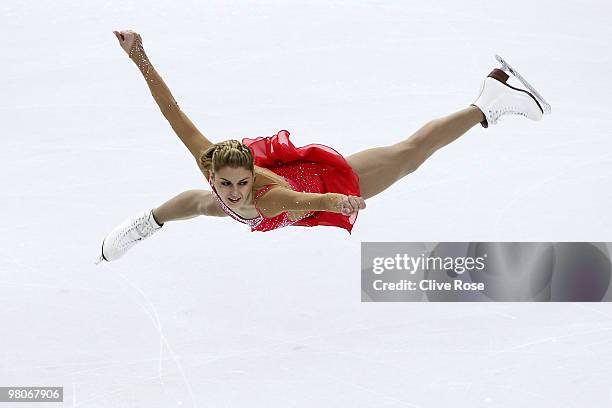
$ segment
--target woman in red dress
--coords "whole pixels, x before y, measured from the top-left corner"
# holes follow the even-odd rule
[[[472,105],[453,114],[430,121],[408,138],[392,145],[373,148],[345,157],[328,146],[313,144],[297,148],[290,140],[288,131],[282,130],[273,136],[213,143],[204,136],[181,110],[165,83],[156,71],[145,53],[140,35],[130,30],[115,33],[121,46],[142,73],[157,104],[175,132],[191,153],[210,184],[211,190],[190,190],[182,193],[154,209],[145,211],[125,221],[110,232],[103,241],[101,252],[96,262],[116,260],[139,241],[153,235],[167,222],[192,218],[202,215],[215,216],[228,216],[248,225],[252,231],[267,231],[286,226],[334,226],[346,229],[350,233],[360,210],[366,207],[365,200],[377,194],[416,169],[437,150],[451,142],[479,123],[484,127],[496,123],[503,114],[519,114],[538,121],[544,112],[538,99],[528,92],[505,84],[509,76],[497,68],[485,79],[479,97]]]

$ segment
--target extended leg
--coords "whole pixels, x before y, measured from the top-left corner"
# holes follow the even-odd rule
[[[353,169],[360,177],[360,187],[363,199],[367,199],[383,191],[397,181],[415,170],[429,157],[437,150],[455,140],[484,119],[482,112],[476,106],[471,106],[447,116],[430,121],[422,127],[407,139],[393,145],[369,149],[349,156],[347,160]]]
[[[122,257],[131,247],[161,230],[164,223],[170,221],[193,218],[199,215],[215,215],[215,213],[207,203],[211,202],[211,192],[204,190],[191,190],[181,193],[155,209],[143,211],[125,220],[111,231],[103,240],[101,252],[95,262],[100,264],[103,260],[114,261]]]
[[[206,201],[206,196],[211,193],[206,190],[189,190],[179,194],[153,210],[153,215],[158,224],[162,224],[169,221],[190,219],[200,215],[204,215],[205,211],[204,205]]]

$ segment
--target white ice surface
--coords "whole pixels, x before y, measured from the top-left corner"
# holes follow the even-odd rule
[[[0,127],[1,234],[0,239],[0,385],[62,385],[65,391],[64,404],[42,404],[46,407],[605,407],[612,405],[612,308],[610,304],[420,303],[383,304],[360,303],[360,241],[612,241],[612,172],[610,50],[612,4],[608,1],[303,1],[299,2],[29,1],[0,1]],[[168,224],[163,231],[113,264],[93,265],[102,237],[124,218],[157,205],[185,189],[208,188],[191,157],[160,113],[139,73],[120,48],[111,30],[133,28],[142,34],[147,52],[182,108],[211,140],[270,135],[287,128],[296,144],[326,143],[346,155],[404,139],[429,120],[469,106],[499,53],[514,65],[551,103],[553,114],[536,123],[513,116],[486,130],[479,126],[432,157],[419,170],[368,202],[351,235],[337,228],[287,228],[269,233],[254,233],[228,218],[198,219]]]

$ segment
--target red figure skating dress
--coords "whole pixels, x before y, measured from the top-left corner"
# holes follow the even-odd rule
[[[283,177],[295,192],[318,193],[338,193],[346,195],[361,196],[359,185],[359,178],[342,155],[328,146],[317,144],[312,144],[302,147],[295,147],[289,139],[290,132],[282,130],[272,137],[258,137],[254,139],[245,138],[241,141],[248,147],[253,155],[255,165],[266,168]],[[223,211],[236,220],[249,225],[252,231],[267,231],[291,225],[311,227],[319,225],[340,227],[346,229],[350,234],[356,217],[351,219],[345,215],[328,211],[310,211],[297,220],[289,220],[287,211],[283,212],[272,218],[267,218],[257,209],[259,216],[252,219],[244,219],[227,207],[220,198],[213,185],[210,183],[216,198]],[[257,192],[255,202],[270,189],[273,185],[267,185]]]

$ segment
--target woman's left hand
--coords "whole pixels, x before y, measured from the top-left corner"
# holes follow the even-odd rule
[[[342,214],[350,217],[350,219],[355,219],[359,210],[366,208],[365,200],[361,197],[357,196],[345,196],[342,201]]]

